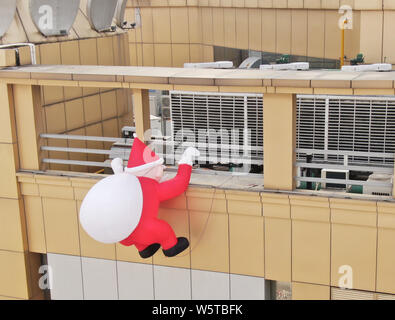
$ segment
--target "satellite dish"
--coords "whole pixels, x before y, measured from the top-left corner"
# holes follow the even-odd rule
[[[0,3],[0,38],[4,36],[11,24],[14,18],[16,10],[16,0],[2,0]]]
[[[104,31],[113,30],[112,26],[112,22],[114,17],[118,2],[118,0],[87,0],[87,11],[88,19],[92,28],[100,32]]]
[[[30,0],[29,2],[30,14],[35,25],[44,36],[64,36],[68,34],[74,22],[79,9],[80,0]]]
[[[125,21],[125,13],[126,5],[128,0],[118,0],[115,16],[116,23],[118,27],[123,28],[127,27],[127,21]]]

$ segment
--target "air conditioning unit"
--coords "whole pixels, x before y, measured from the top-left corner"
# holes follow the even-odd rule
[[[342,71],[351,72],[355,72],[374,71],[382,72],[385,71],[390,71],[392,70],[392,66],[391,64],[379,63],[379,64],[359,65],[342,66],[341,72]]]
[[[392,194],[393,175],[390,174],[374,173],[369,176],[367,182],[372,182],[387,183],[392,185],[387,187],[383,186],[363,186],[363,194],[371,195],[384,196],[391,196]]]
[[[303,70],[309,70],[309,63],[307,62],[294,62],[296,63],[282,64],[268,64],[260,65],[260,70],[298,70],[296,71]]]
[[[334,179],[345,180],[349,180],[349,170],[345,170],[327,169],[322,169],[321,172],[321,179]],[[352,187],[349,185],[347,185],[343,183],[321,183],[322,189],[331,189],[329,188],[338,189],[346,189],[347,191]]]
[[[233,62],[231,61],[216,61],[218,62],[214,62],[194,63],[184,63],[184,68],[195,68],[214,69],[226,69],[233,68]]]

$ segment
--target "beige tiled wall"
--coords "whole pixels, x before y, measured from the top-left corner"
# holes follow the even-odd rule
[[[45,130],[48,133],[90,135],[118,137],[121,133],[121,128],[125,125],[132,125],[132,120],[129,89],[93,88],[42,86],[42,103],[44,112]],[[113,65],[129,65],[128,34],[118,34],[112,36],[42,44],[37,46],[38,59],[43,64],[65,64],[78,65],[82,64]],[[109,144],[75,141],[58,141],[48,141],[50,146],[68,147],[109,148]],[[104,161],[104,157],[100,155],[70,154],[63,152],[50,152],[49,157],[54,158],[76,160]],[[51,164],[50,169],[60,170],[87,171],[88,168],[81,166],[75,166]],[[92,167],[89,171],[95,171]]]
[[[44,176],[18,172],[18,178],[23,198],[27,224],[28,246],[30,252],[63,254],[177,268],[236,274],[264,278],[270,280],[294,282],[295,299],[310,298],[327,298],[330,286],[339,287],[339,279],[343,274],[339,272],[339,266],[348,265],[353,269],[353,289],[395,294],[395,277],[392,266],[392,250],[395,237],[392,215],[395,209],[395,204],[368,201],[281,194],[266,192],[246,192],[216,189],[215,194],[213,189],[191,186],[185,194],[162,204],[159,216],[170,223],[178,236],[189,237],[191,244],[190,249],[174,258],[165,258],[160,251],[153,258],[142,260],[135,248],[118,245],[104,245],[92,240],[79,226],[78,219],[79,206],[89,188],[97,181],[98,175],[82,178]]]
[[[340,59],[341,33],[337,23],[342,15],[337,12],[341,5],[350,5],[353,9],[353,29],[345,31],[345,53],[348,58],[354,58],[360,51],[364,54],[368,63],[385,61],[394,64],[392,33],[394,22],[394,7],[389,0],[353,0],[349,1],[337,0],[266,0],[239,1],[181,1],[176,3],[164,1],[160,2],[147,1],[143,3],[135,1],[128,2],[127,15],[134,22],[134,7],[141,7],[142,26],[130,32],[129,46],[132,65],[172,66],[177,67],[186,62],[205,61],[213,61],[213,46],[222,46],[235,48],[331,59]],[[199,53],[204,46],[207,54],[203,55]]]

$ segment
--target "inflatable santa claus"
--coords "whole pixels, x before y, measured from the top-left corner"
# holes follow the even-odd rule
[[[165,256],[172,257],[187,249],[189,245],[188,239],[181,237],[177,238],[170,224],[157,218],[160,202],[173,198],[185,192],[189,184],[194,156],[199,156],[199,151],[191,147],[186,149],[180,160],[177,175],[171,180],[160,182],[163,176],[163,159],[159,157],[139,139],[135,137],[127,166],[123,169],[123,161],[119,158],[114,159],[111,164],[114,174],[100,181],[92,187],[83,200],[80,210],[80,222],[84,230],[95,240],[105,243],[114,243],[119,242],[123,245],[128,246],[134,245],[142,258],[150,258],[161,246]]]

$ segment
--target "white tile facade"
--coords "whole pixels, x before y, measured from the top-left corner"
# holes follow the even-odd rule
[[[225,273],[215,272],[196,270],[192,270],[192,300],[229,300],[230,296],[229,281],[229,274]]]
[[[82,269],[84,293],[84,300],[118,300],[118,291],[116,265],[116,261],[102,259],[90,258],[82,257]]]
[[[81,258],[82,257],[48,253],[47,256],[49,269],[51,273],[50,280],[51,278],[51,300],[83,300],[83,290],[81,266]]]
[[[191,284],[190,269],[186,269],[170,267],[158,266],[154,265],[154,277],[155,299],[158,300],[191,300]]]
[[[154,299],[153,267],[152,265],[148,264],[144,264],[127,262],[117,261],[118,285],[119,299],[124,300],[150,300]]]
[[[263,278],[233,274],[230,274],[230,296],[232,300],[265,300],[265,281]]]
[[[52,281],[51,298],[55,300],[73,299],[78,300],[110,300],[114,299],[131,300],[220,300],[245,300],[265,300],[265,282],[263,278],[225,273],[160,266],[154,265],[74,256],[54,254],[48,254],[48,263],[52,270]]]

